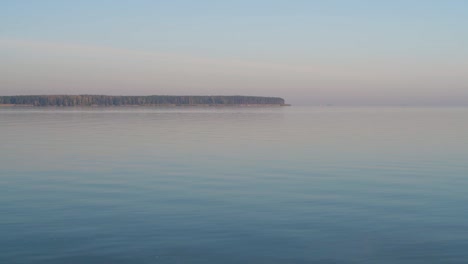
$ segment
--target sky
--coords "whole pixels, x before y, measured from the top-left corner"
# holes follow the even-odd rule
[[[395,0],[391,1],[355,0],[300,1],[294,0],[178,1],[61,0],[54,1],[0,0],[0,95],[49,94],[169,95],[245,95],[278,96],[293,104],[374,105],[468,105],[468,0]]]

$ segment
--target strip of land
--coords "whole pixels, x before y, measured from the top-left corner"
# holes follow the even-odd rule
[[[279,97],[243,96],[173,96],[161,95],[139,96],[122,96],[100,95],[20,95],[18,96],[0,96],[0,106],[15,106],[19,105],[28,106],[160,106],[215,106],[230,105],[253,106],[257,105],[268,106],[287,106],[284,99]]]

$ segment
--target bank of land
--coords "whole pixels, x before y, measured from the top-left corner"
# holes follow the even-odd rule
[[[139,106],[166,105],[278,105],[282,106],[286,105],[284,98],[274,97],[248,96],[173,96],[161,95],[139,96],[121,96],[99,95],[23,95],[19,96],[0,96],[0,105],[6,105],[51,106]]]

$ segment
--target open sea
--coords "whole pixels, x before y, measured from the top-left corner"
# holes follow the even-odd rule
[[[468,263],[468,108],[354,107],[188,107],[54,108],[0,107],[0,264],[144,263],[253,263]]]

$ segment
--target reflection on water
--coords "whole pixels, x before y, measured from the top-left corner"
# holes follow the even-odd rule
[[[468,108],[317,108],[311,107],[233,108],[17,108],[0,108],[0,263],[463,263],[468,257],[467,186],[468,165]]]

